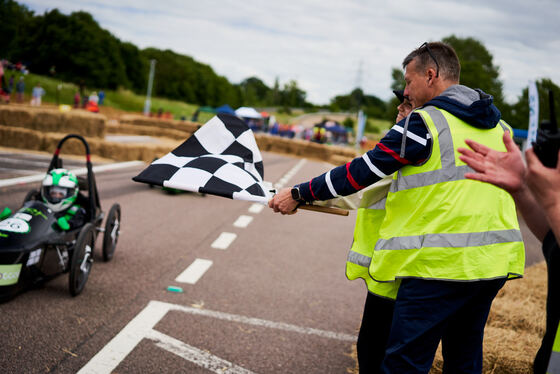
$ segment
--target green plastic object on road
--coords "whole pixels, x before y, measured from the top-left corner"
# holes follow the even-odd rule
[[[172,286],[168,286],[167,289],[168,291],[178,293],[182,293],[183,291],[184,290],[180,287]]]

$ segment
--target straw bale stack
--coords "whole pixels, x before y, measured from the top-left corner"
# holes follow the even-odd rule
[[[188,121],[182,121],[163,119],[132,114],[124,114],[119,119],[120,124],[126,124],[159,128],[177,130],[192,133],[202,126],[202,124]]]
[[[40,151],[44,149],[44,138],[41,133],[33,130],[17,127],[0,126],[0,145],[7,147],[16,147],[20,149],[24,149]]]
[[[171,129],[166,129],[148,126],[138,125],[132,125],[124,123],[116,124],[110,124],[108,123],[106,127],[107,133],[116,134],[137,135],[141,135],[157,137],[163,137],[180,140],[185,140],[190,137],[192,133],[186,131],[182,131]]]
[[[20,127],[43,132],[74,133],[84,136],[88,136],[102,138],[105,136],[105,126],[106,118],[102,115],[80,110],[76,110],[62,113],[58,110],[44,108],[24,107],[19,106],[15,107],[4,106],[0,108],[0,126]]]

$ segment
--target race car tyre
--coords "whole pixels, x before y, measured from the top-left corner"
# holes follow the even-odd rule
[[[117,243],[120,232],[121,216],[121,209],[119,204],[113,204],[108,214],[106,221],[103,241],[103,245],[102,249],[104,261],[110,261],[113,257],[114,253]]]
[[[95,226],[91,223],[87,223],[81,230],[76,241],[72,254],[69,278],[69,290],[72,296],[76,296],[80,294],[84,288],[90,273],[93,261],[93,252],[95,244]]]
[[[23,201],[23,203],[25,203],[32,200],[38,200],[40,199],[40,195],[39,191],[35,190],[30,190],[26,195]]]

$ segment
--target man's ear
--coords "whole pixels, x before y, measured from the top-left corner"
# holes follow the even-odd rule
[[[427,79],[427,81],[428,85],[432,85],[434,83],[433,79],[435,78],[435,73],[433,69],[428,69],[426,73]]]

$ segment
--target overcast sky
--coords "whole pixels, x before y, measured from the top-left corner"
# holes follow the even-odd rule
[[[307,94],[307,100],[316,104],[328,103],[334,96],[348,93],[358,85],[366,92],[386,100],[391,97],[391,68],[399,66],[406,55],[425,41],[436,41],[453,34],[459,37],[473,37],[482,42],[494,57],[494,64],[499,66],[506,99],[513,103],[532,79],[549,78],[560,86],[560,1],[556,0],[436,0],[428,1],[406,0],[395,1],[361,0],[284,0],[280,1],[234,0],[26,0],[21,2],[39,14],[55,8],[66,14],[79,10],[90,12],[98,23],[121,40],[131,42],[141,48],[154,47],[192,56],[195,60],[210,65],[217,74],[224,76],[233,84],[251,76],[257,76],[272,88],[276,76],[282,85],[293,78]]]

